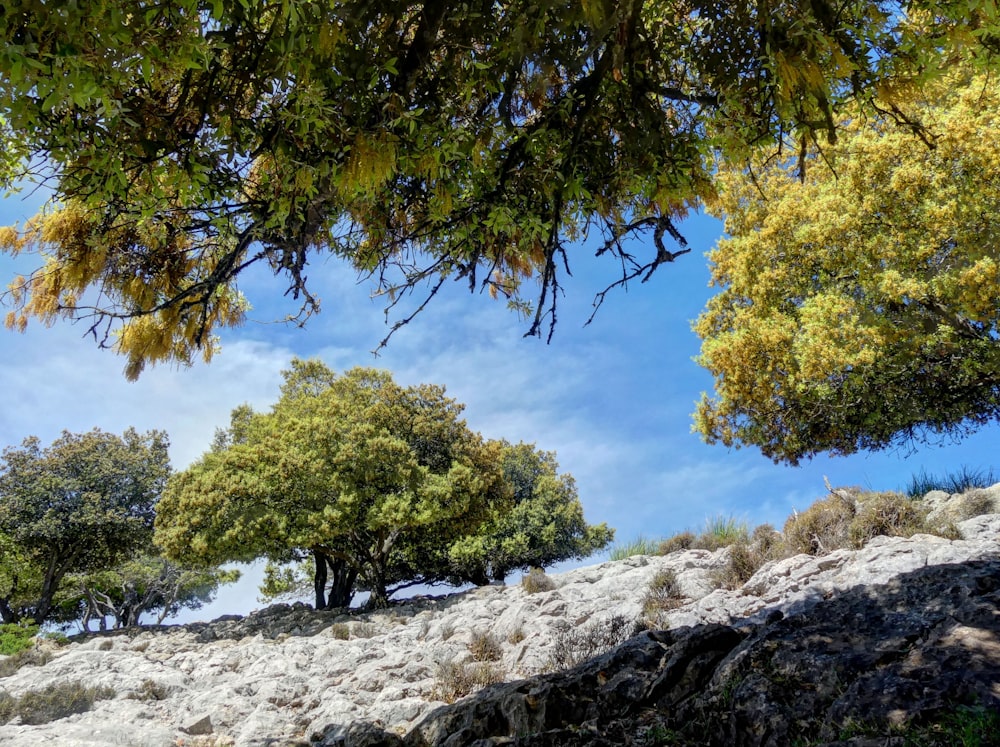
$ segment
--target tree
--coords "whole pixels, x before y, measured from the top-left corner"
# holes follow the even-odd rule
[[[67,578],[70,596],[83,601],[82,627],[89,631],[90,620],[97,619],[101,630],[105,630],[109,616],[115,629],[139,625],[143,614],[156,614],[156,624],[162,624],[166,618],[175,615],[182,609],[198,609],[213,600],[219,587],[237,581],[241,575],[238,570],[225,571],[218,568],[185,567],[154,555],[143,554],[125,561],[109,569],[74,575]]]
[[[514,571],[547,566],[564,560],[584,558],[608,545],[615,533],[604,524],[590,526],[585,522],[574,479],[570,474],[559,475],[555,452],[538,451],[532,444],[521,443],[514,445],[504,442],[502,464],[504,479],[513,493],[513,506],[497,506],[476,533],[459,540],[447,551],[451,578],[483,585],[491,580],[502,581]]]
[[[768,457],[793,463],[823,451],[844,454],[965,431],[1000,417],[1000,247],[994,217],[1000,209],[1000,164],[992,135],[1000,129],[1000,100],[993,77],[958,64],[934,86],[909,91],[892,118],[868,118],[855,111],[847,113],[838,144],[810,150],[804,177],[790,160],[756,161],[750,170],[726,169],[718,211],[727,215],[727,237],[711,254],[714,283],[722,288],[695,325],[703,341],[700,361],[715,377],[715,398],[702,397],[695,426],[712,443],[757,445]]]
[[[599,252],[615,257],[612,286],[642,278],[689,250],[674,223],[714,189],[708,157],[715,148],[734,156],[795,132],[836,137],[835,115],[848,100],[890,109],[897,84],[933,78],[954,48],[996,49],[999,26],[994,1],[952,3],[800,0],[604,2],[391,3],[354,0],[333,4],[314,0],[232,3],[181,0],[139,7],[130,2],[31,4],[15,0],[0,17],[5,52],[0,61],[0,184],[13,187],[40,181],[53,190],[54,205],[27,224],[0,236],[6,252],[41,251],[43,266],[11,284],[9,326],[23,329],[29,319],[88,318],[96,339],[128,356],[126,375],[136,377],[146,363],[213,354],[213,330],[242,323],[249,305],[236,286],[245,268],[259,263],[284,276],[305,317],[319,306],[306,280],[308,260],[320,254],[340,257],[372,280],[391,308],[408,292],[423,287],[429,300],[449,278],[486,289],[532,317],[529,334],[551,333],[569,244],[593,231],[604,233]],[[637,257],[628,240],[651,235],[649,256]],[[403,313],[392,329],[413,318]]]
[[[249,414],[245,408],[236,412],[230,436],[216,437],[217,449],[171,480],[158,507],[155,541],[170,558],[194,562],[246,560],[264,556],[280,563],[310,555],[315,563],[314,585],[317,607],[347,605],[357,584],[371,592],[370,606],[385,606],[407,545],[430,538],[444,546],[480,524],[488,507],[503,499],[503,483],[499,468],[499,448],[471,432],[459,416],[463,407],[447,397],[441,387],[426,385],[401,388],[387,372],[357,368],[337,377],[318,361],[296,361],[286,374],[281,398],[269,414]],[[328,572],[333,574],[332,592],[327,599]]]
[[[7,447],[0,458],[0,614],[8,624],[28,616],[40,625],[51,613],[53,600],[66,574],[108,568],[147,545],[153,529],[154,506],[170,472],[166,434],[155,430],[142,435],[130,428],[121,437],[95,429],[85,434],[64,433],[44,450],[36,437],[27,437],[19,448]]]

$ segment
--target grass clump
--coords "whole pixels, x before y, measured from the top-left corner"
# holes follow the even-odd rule
[[[52,656],[49,652],[32,647],[27,649],[22,650],[18,653],[0,660],[0,678],[11,676],[24,666],[30,665],[37,666],[42,666],[51,660]]]
[[[661,541],[655,554],[663,556],[674,552],[686,550],[693,548],[697,538],[691,531],[683,531]]]
[[[644,536],[640,534],[631,541],[623,543],[615,543],[610,550],[609,555],[610,560],[615,561],[619,561],[633,556],[650,555],[654,555],[658,554],[660,544],[660,540],[655,540]]]
[[[715,550],[733,545],[739,542],[744,542],[748,539],[749,531],[747,523],[732,516],[726,516],[721,514],[707,519],[705,529],[697,539],[695,546],[701,549]]]
[[[114,690],[104,686],[88,687],[79,682],[68,682],[50,685],[42,689],[23,693],[18,699],[4,693],[0,698],[0,723],[6,723],[18,716],[22,723],[28,725],[37,725],[49,723],[72,715],[89,711],[96,701],[114,697]]]
[[[957,470],[942,476],[931,475],[923,468],[917,473],[912,476],[904,491],[909,498],[922,498],[929,492],[938,490],[951,494],[959,494],[975,488],[987,488],[1000,481],[1000,477],[991,468],[987,470],[974,469],[967,466],[963,466]]]
[[[503,650],[500,640],[492,634],[487,632],[485,633],[478,632],[473,634],[472,638],[469,644],[469,650],[474,660],[478,662],[498,661],[502,658]]]
[[[331,635],[334,639],[341,640],[348,640],[350,637],[350,627],[347,623],[341,622],[333,624],[330,628]]]
[[[876,536],[889,536],[908,537],[918,533],[931,531],[925,520],[925,513],[903,494],[895,492],[881,492],[868,495],[860,505],[848,528],[848,539],[852,548],[859,549]]]
[[[554,590],[556,586],[555,582],[540,568],[532,568],[529,573],[523,576],[521,584],[527,594],[532,594]]]
[[[767,562],[787,556],[787,551],[781,535],[768,523],[757,527],[749,538],[731,545],[728,561],[715,580],[721,588],[734,589],[743,585]]]
[[[572,628],[563,631],[557,636],[545,670],[556,671],[570,668],[609,651],[620,645],[637,633],[638,629],[645,627],[620,615],[616,615],[604,620],[593,622],[581,628]]]
[[[486,686],[504,681],[503,670],[494,664],[485,662],[449,662],[438,666],[437,670],[434,697],[447,703],[452,703]]]
[[[850,526],[857,511],[854,501],[839,493],[832,493],[826,498],[818,501],[801,513],[797,512],[787,519],[783,529],[784,542],[789,555],[803,553],[813,555],[820,555],[848,546]]]
[[[653,625],[659,625],[663,613],[681,606],[686,598],[681,590],[675,571],[665,569],[657,572],[651,581],[644,598],[642,609],[644,618]]]

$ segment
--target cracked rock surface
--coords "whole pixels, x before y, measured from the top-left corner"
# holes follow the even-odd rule
[[[233,746],[340,745],[344,747],[498,745],[536,746],[682,744],[741,745],[836,744],[847,724],[921,723],[961,704],[1000,709],[1000,513],[958,523],[964,539],[878,537],[858,552],[841,550],[820,558],[802,555],[764,565],[741,589],[714,590],[710,576],[725,564],[727,551],[688,550],[663,557],[635,557],[554,575],[556,589],[530,594],[520,586],[490,586],[444,597],[414,599],[377,613],[346,615],[281,604],[247,617],[91,636],[52,651],[52,660],[41,666],[26,666],[0,681],[0,689],[15,697],[58,681],[108,686],[116,693],[86,712],[38,726],[12,721],[0,727],[0,744],[21,747],[40,745]],[[674,570],[687,602],[661,615],[662,630],[644,631],[604,654],[562,671],[546,671],[570,633],[640,617],[644,592],[657,571]],[[472,640],[486,633],[500,643],[499,659],[488,664],[505,679],[451,705],[442,700],[442,666],[473,662]],[[656,742],[665,735],[688,733],[697,725],[697,741]]]

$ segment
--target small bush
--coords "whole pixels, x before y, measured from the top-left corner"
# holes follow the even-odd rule
[[[491,633],[474,633],[469,645],[469,650],[474,660],[478,662],[496,661],[501,659],[503,654],[502,646],[499,640]]]
[[[643,601],[643,615],[653,623],[658,623],[661,613],[681,606],[685,597],[680,588],[676,575],[673,570],[665,569],[656,573],[649,586]]]
[[[833,493],[826,498],[818,501],[803,512],[793,514],[785,523],[783,533],[788,554],[806,553],[812,555],[820,555],[850,546],[849,529],[857,510],[854,501],[838,493]]]
[[[11,676],[22,667],[27,665],[42,666],[52,659],[52,655],[48,651],[32,648],[28,648],[8,657],[0,660],[0,678]]]
[[[916,533],[932,531],[926,524],[924,512],[912,501],[900,493],[892,492],[884,492],[868,495],[860,506],[848,529],[848,535],[852,547],[861,548],[875,536],[890,536],[909,537]]]
[[[691,531],[684,531],[661,541],[657,549],[656,555],[667,555],[673,552],[692,549],[696,540],[696,536]]]
[[[5,724],[13,718],[16,712],[17,699],[4,690],[0,690],[0,725]]]
[[[15,624],[0,624],[0,655],[9,656],[17,654],[32,647],[34,638],[38,633],[39,627],[35,625],[13,623]]]
[[[330,629],[332,638],[339,640],[348,640],[350,637],[350,626],[346,623],[341,622],[333,624]]]
[[[114,697],[114,691],[108,687],[88,687],[79,682],[67,682],[48,686],[41,690],[24,692],[18,699],[8,697],[0,707],[2,718],[0,723],[5,723],[18,716],[22,723],[28,725],[37,725],[49,723],[72,715],[88,711],[96,701]]]
[[[629,542],[620,544],[616,543],[610,550],[609,555],[610,560],[615,561],[620,561],[632,556],[651,555],[657,555],[661,541],[644,537],[640,535]]]
[[[434,691],[434,697],[447,703],[452,703],[486,686],[497,683],[502,682],[504,678],[502,669],[494,664],[482,662],[471,663],[467,662],[462,663],[450,662],[438,667]]]
[[[776,532],[772,526],[765,524],[757,527],[747,541],[737,542],[730,547],[729,558],[726,565],[718,575],[716,581],[720,587],[730,589],[738,588],[748,581],[766,562],[785,556],[785,548],[780,534]]]
[[[609,651],[619,646],[645,627],[620,615],[617,615],[602,621],[591,623],[581,628],[562,631],[556,638],[546,669],[548,671],[555,671],[570,668]]]
[[[555,582],[540,568],[532,568],[529,573],[523,576],[521,584],[527,594],[532,594],[543,592],[550,591],[556,588]]]
[[[964,493],[959,500],[956,510],[957,520],[960,521],[995,512],[996,508],[990,493],[983,489],[974,489]]]

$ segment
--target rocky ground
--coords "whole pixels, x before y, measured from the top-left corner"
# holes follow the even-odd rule
[[[486,587],[445,597],[415,599],[381,612],[345,615],[278,605],[245,618],[92,636],[61,647],[46,643],[49,662],[22,667],[0,680],[0,692],[15,700],[58,683],[103,688],[105,696],[85,712],[34,726],[17,717],[0,727],[0,745],[24,745],[247,745],[397,745],[489,745],[714,744],[718,745],[955,744],[957,729],[984,734],[987,745],[1000,717],[1000,512],[957,522],[961,540],[921,534],[908,538],[876,537],[860,550],[838,550],[823,556],[799,555],[768,563],[736,590],[715,588],[730,551],[689,550],[596,565],[553,576],[550,591],[519,585]],[[635,621],[651,616],[644,602],[650,582],[664,570],[673,571],[680,588],[675,608],[657,611],[655,630],[642,631]],[[944,516],[956,501],[933,494],[926,503]],[[1000,484],[989,491],[994,506],[1000,498]],[[493,682],[466,698],[462,693]]]

